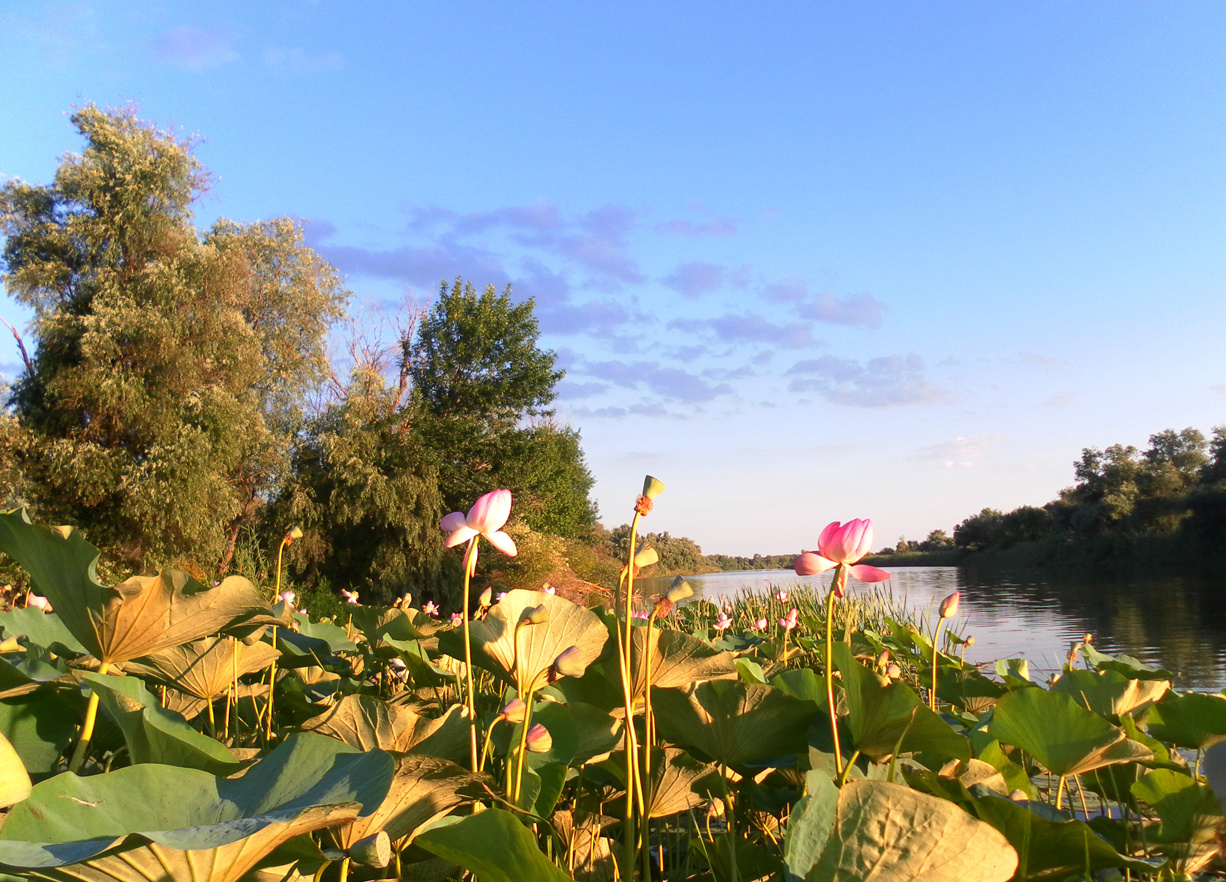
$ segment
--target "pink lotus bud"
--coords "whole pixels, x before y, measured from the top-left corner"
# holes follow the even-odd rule
[[[528,750],[535,753],[546,753],[552,748],[552,737],[546,728],[541,723],[534,723],[528,731],[526,741]]]
[[[886,675],[891,679],[899,679],[902,674],[902,669],[897,663],[891,662],[886,666]]]
[[[756,630],[761,631],[765,630],[768,624],[767,618],[763,617],[758,619],[754,622],[753,629]]]
[[[716,631],[721,633],[727,629],[732,625],[732,620],[726,613],[721,612],[713,627]]]
[[[890,660],[890,653],[888,649],[884,649],[877,657],[875,661],[876,666],[880,668],[886,666]]]
[[[505,721],[511,723],[520,723],[524,721],[526,714],[526,705],[521,699],[515,698],[506,704],[500,712],[499,717]]]
[[[572,677],[582,677],[587,667],[577,646],[571,646],[558,655],[551,666],[551,673],[559,677],[565,676]]]
[[[785,590],[780,590],[775,595],[776,599],[782,602],[787,601],[789,594],[789,592]]]
[[[478,604],[482,608],[488,607],[492,605],[492,587],[487,587],[479,596]]]
[[[941,603],[939,607],[939,615],[941,619],[952,618],[957,612],[960,600],[960,592],[956,591],[945,598]]]
[[[45,597],[35,594],[32,591],[27,593],[26,602],[26,606],[38,609],[44,612],[53,612],[52,603]]]

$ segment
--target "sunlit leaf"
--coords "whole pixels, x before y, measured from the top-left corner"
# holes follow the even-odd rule
[[[281,653],[263,641],[248,645],[233,637],[212,636],[178,646],[168,648],[126,666],[127,670],[160,679],[177,689],[209,702],[228,691],[239,677],[266,669]]]
[[[551,862],[538,847],[534,836],[516,817],[501,809],[493,808],[464,818],[455,823],[436,826],[419,834],[415,841],[417,845],[470,871],[482,882],[569,882],[567,875]]]

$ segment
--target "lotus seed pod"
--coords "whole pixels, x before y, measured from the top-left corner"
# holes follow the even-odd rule
[[[692,587],[684,578],[678,576],[674,580],[669,590],[666,595],[667,599],[674,604],[693,595],[694,591]]]

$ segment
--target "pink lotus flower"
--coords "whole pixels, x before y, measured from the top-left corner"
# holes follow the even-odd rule
[[[395,657],[390,660],[391,674],[396,678],[402,681],[407,681],[408,676],[407,665],[400,657]]]
[[[545,593],[551,595],[556,595],[556,587],[545,583],[541,590]]]
[[[426,614],[435,617],[439,616],[439,607],[434,601],[428,601],[422,606],[421,611]]]
[[[766,629],[768,622],[767,618],[763,617],[756,620],[753,625],[753,629],[758,631],[762,631]]]
[[[539,723],[534,723],[528,730],[526,738],[526,744],[528,751],[536,753],[546,753],[552,748],[552,739],[551,735],[545,727]]]
[[[357,605],[359,602],[359,595],[357,591],[349,591],[345,589],[341,589],[341,594],[347,604]]]
[[[463,615],[459,612],[455,612],[451,614],[450,620],[452,626],[456,626],[462,624],[463,620]]]
[[[53,612],[52,603],[45,597],[35,594],[32,591],[27,593],[26,602],[26,606],[36,608],[46,612]]]
[[[941,619],[951,618],[956,615],[960,600],[960,592],[956,591],[945,598],[941,603],[939,607],[939,615]]]
[[[780,627],[787,631],[793,630],[798,625],[798,612],[797,608],[792,608],[787,617],[778,620]]]
[[[782,602],[788,600],[789,592],[785,590],[779,590],[775,596],[778,600]]]
[[[645,621],[649,619],[649,614],[645,611],[633,611],[630,618],[643,620]]]
[[[732,624],[732,620],[725,612],[721,612],[719,617],[715,622],[713,626],[716,631],[721,633],[729,628]]]
[[[296,600],[296,594],[291,590],[286,590],[279,595],[279,599],[288,607],[293,608]]]
[[[856,519],[844,524],[832,522],[821,533],[818,540],[819,552],[805,552],[794,561],[794,568],[798,575],[815,575],[837,567],[843,567],[833,587],[836,597],[843,598],[845,587],[845,573],[849,573],[858,580],[864,582],[878,582],[891,578],[889,573],[876,567],[856,563],[870,550],[873,537],[873,527],[870,519]]]
[[[501,529],[508,519],[512,504],[511,490],[502,489],[493,491],[480,497],[465,516],[460,512],[453,512],[445,516],[440,523],[441,530],[449,534],[445,542],[446,547],[450,548],[480,536],[484,537],[507,556],[516,556],[517,548],[513,539]],[[475,563],[476,547],[473,551],[473,563]]]

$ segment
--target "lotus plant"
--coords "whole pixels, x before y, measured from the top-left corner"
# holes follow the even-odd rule
[[[793,564],[797,575],[814,575],[834,569],[835,574],[827,600],[826,643],[826,683],[837,774],[843,774],[843,763],[837,725],[837,713],[833,692],[833,605],[836,598],[840,599],[845,595],[848,574],[863,582],[879,582],[890,578],[890,573],[872,566],[857,563],[870,550],[873,538],[873,526],[870,519],[855,519],[844,524],[837,521],[829,523],[818,537],[818,552],[803,552]]]
[[[475,773],[479,766],[477,747],[477,727],[469,619],[470,593],[471,579],[475,572],[478,550],[477,540],[483,536],[500,551],[509,556],[517,556],[517,548],[514,540],[501,529],[508,520],[512,505],[511,490],[501,489],[489,492],[480,497],[465,516],[462,512],[451,512],[440,521],[440,528],[448,535],[445,541],[446,547],[451,548],[465,542],[469,543],[464,558],[464,576],[462,596],[463,638],[465,653],[466,700],[470,729],[471,767]]]
[[[955,616],[960,602],[960,592],[956,591],[943,599],[938,609],[939,617],[933,633],[933,648],[932,686],[929,696],[929,705],[931,710],[936,711],[936,701],[938,666],[938,641],[940,629],[945,620]]]

